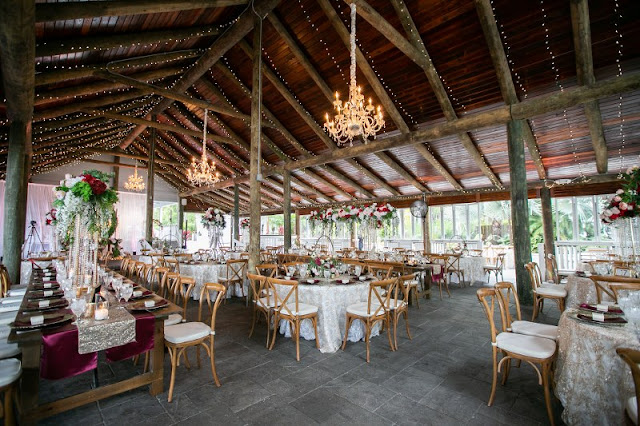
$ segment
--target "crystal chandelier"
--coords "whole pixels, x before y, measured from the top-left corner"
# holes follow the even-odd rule
[[[138,175],[137,170],[137,159],[135,165],[134,174],[129,176],[128,179],[124,184],[125,189],[133,191],[140,192],[144,190],[145,188],[143,177]]]
[[[208,110],[205,108],[202,154],[201,159],[197,162],[195,156],[192,160],[190,168],[187,171],[187,178],[190,183],[196,186],[208,186],[220,181],[220,172],[216,171],[216,167],[214,163],[207,160],[206,152],[207,130]]]
[[[370,97],[366,106],[364,102],[364,97],[361,92],[361,87],[357,86],[356,81],[356,55],[355,50],[356,46],[356,7],[355,3],[351,3],[350,59],[351,57],[350,72],[349,99],[343,105],[339,98],[339,92],[335,94],[336,98],[333,103],[336,113],[334,119],[330,121],[327,113],[325,119],[324,127],[332,138],[340,145],[344,145],[348,143],[352,144],[353,138],[362,135],[365,139],[372,135],[375,138],[377,132],[383,128],[385,124],[380,106],[374,108]]]

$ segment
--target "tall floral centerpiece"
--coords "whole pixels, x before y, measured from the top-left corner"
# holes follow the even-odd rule
[[[222,231],[226,227],[226,223],[223,212],[217,208],[210,207],[205,212],[201,221],[203,225],[207,228],[209,236],[210,248],[215,249],[219,249]]]
[[[250,226],[250,219],[248,218],[244,218],[240,220],[239,226],[242,231],[241,237],[240,238],[245,247],[249,245],[250,234],[249,230]]]
[[[71,274],[74,278],[74,285],[86,285],[91,284],[91,276],[96,277],[97,259],[99,241],[108,239],[113,231],[113,223],[115,215],[114,205],[118,200],[117,192],[109,187],[107,182],[111,179],[112,175],[95,170],[87,170],[77,177],[67,174],[58,187],[54,189],[56,197],[53,205],[56,210],[56,232],[60,241],[70,247],[69,258],[69,266]]]
[[[622,174],[622,178],[625,182],[612,198],[606,204],[604,210],[600,216],[604,224],[616,226],[620,253],[624,257],[628,257],[632,256],[632,260],[635,260],[637,251],[637,245],[640,238],[640,223],[637,221],[640,216],[640,168],[637,166],[632,166],[626,172]]]
[[[55,227],[57,223],[57,208],[53,208],[45,214],[45,225],[53,228],[52,237],[52,245],[53,245],[52,249],[54,253],[58,251],[58,239],[56,234]]]

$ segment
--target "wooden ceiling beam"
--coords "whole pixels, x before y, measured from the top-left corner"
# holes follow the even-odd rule
[[[62,3],[37,3],[36,8],[36,22],[60,21],[92,18],[106,16],[118,16],[172,12],[197,9],[223,7],[246,4],[249,0],[137,0],[133,2],[129,0],[116,0],[112,1],[78,1]]]
[[[518,103],[520,101],[518,97],[500,35],[490,1],[491,0],[475,0],[476,8],[496,73],[501,93],[505,103],[509,105]],[[532,131],[531,125],[528,121],[524,129],[524,138],[526,142],[530,156],[535,166],[540,179],[546,179],[547,175],[540,153],[538,145]]]
[[[38,155],[45,154],[51,151],[52,148],[59,144],[65,144],[65,148],[69,148],[73,145],[72,142],[80,140],[80,142],[90,142],[99,138],[105,138],[123,131],[127,127],[124,125],[116,125],[88,135],[84,134],[77,135],[62,141],[51,141],[36,145],[34,145],[34,155]]]
[[[358,193],[366,198],[372,198],[375,196],[359,184],[350,178],[345,174],[336,169],[331,165],[325,165],[317,167],[324,171],[332,176],[337,179],[345,183],[354,189]]]
[[[81,96],[101,94],[111,95],[103,92],[122,90],[130,87],[124,84],[107,81],[98,80],[93,82],[49,90],[45,90],[41,91],[36,94],[35,105],[39,106],[67,98],[76,98]],[[137,73],[131,76],[137,79],[147,81],[154,81],[177,75],[184,71],[182,67],[172,66],[173,67],[163,68],[147,71]]]
[[[393,187],[362,164],[361,164],[354,158],[348,158],[344,160],[350,165],[356,169],[360,171],[368,177],[375,183],[383,189],[390,193],[391,195],[396,196],[401,195],[399,191]]]
[[[89,149],[85,151],[96,154],[107,155],[123,158],[132,159],[145,162],[149,161],[148,157],[144,156],[137,155],[125,153],[115,149],[113,150]],[[166,160],[157,158],[154,162],[157,164],[164,164],[169,165],[174,167],[185,168],[182,164],[177,161],[171,160]]]
[[[85,110],[84,112],[98,116],[102,116],[116,120],[139,125],[141,124],[146,126],[176,133],[178,133],[202,139],[203,135],[203,130],[193,130],[182,128],[175,126],[162,124],[154,121],[118,114],[100,110]],[[219,143],[237,145],[238,143],[235,139],[207,133],[207,139]]]
[[[353,195],[350,194],[338,186],[334,184],[308,168],[301,170],[301,172],[310,178],[328,187],[338,194],[348,199],[354,199]]]
[[[593,65],[592,46],[588,0],[570,0],[570,7],[574,45],[576,60],[577,80],[579,85],[591,86],[596,82]],[[591,136],[592,143],[596,159],[596,166],[598,173],[603,174],[608,172],[608,155],[606,142],[603,129],[602,118],[598,101],[595,100],[584,104],[584,110],[587,120]]]
[[[427,188],[410,173],[406,169],[400,165],[390,157],[388,155],[386,152],[380,152],[379,157],[380,159],[409,183],[424,193],[430,192]]]
[[[67,69],[37,72],[35,81],[37,86],[47,85],[69,80],[74,80],[91,77],[96,70],[117,69],[129,69],[141,66],[155,65],[191,59],[202,54],[197,50],[193,49],[183,51],[169,52],[130,58],[108,63],[93,65],[87,65],[83,67],[75,69]]]
[[[504,125],[510,121],[515,120],[527,119],[583,104],[590,101],[640,89],[640,73],[636,72],[613,78],[596,82],[592,87],[580,86],[528,99],[514,105],[500,106],[492,110],[466,114],[462,117],[448,122],[432,124],[411,133],[408,138],[403,135],[390,136],[383,138],[378,138],[375,142],[365,145],[357,145],[322,154],[278,167],[262,170],[263,176],[282,173],[286,170],[292,171],[300,168],[311,167],[368,154],[439,139],[457,134],[461,132],[467,132]],[[217,188],[227,187],[239,182],[242,178],[236,178],[202,189],[201,192]],[[187,192],[183,195],[192,195]]]
[[[213,65],[231,48],[236,44],[254,28],[254,15],[265,16],[276,7],[280,0],[252,0],[252,8],[247,8],[238,18],[205,52],[182,76],[173,87],[173,91],[179,93],[183,93],[197,81],[203,75],[208,72]],[[125,149],[135,138],[139,134],[144,130],[144,126],[137,126],[121,144],[121,148]],[[173,103],[173,100],[166,98],[157,105],[149,114],[154,114],[161,113]]]
[[[106,50],[116,48],[145,45],[203,37],[214,36],[219,33],[217,26],[206,26],[204,27],[191,27],[176,29],[129,33],[120,33],[108,35],[90,36],[84,36],[72,39],[68,38],[57,40],[52,40],[46,39],[38,43],[36,47],[36,58],[46,57],[71,53]]]
[[[122,102],[128,101],[148,95],[140,91],[135,89],[118,94],[93,98],[83,101],[83,100],[39,111],[34,113],[34,121],[37,121],[59,117],[87,109],[109,106]]]
[[[358,14],[368,21],[395,46],[423,69],[433,91],[447,120],[452,120],[458,118],[440,78],[421,38],[415,24],[402,0],[392,0],[392,4],[398,13],[401,22],[411,42],[405,38],[364,0],[356,0]],[[502,184],[490,168],[469,135],[465,133],[457,135],[465,149],[483,173],[498,187],[502,187]],[[335,11],[331,8],[341,27],[343,33],[347,31]],[[441,164],[435,169],[447,171],[445,167]],[[448,176],[443,176],[448,180],[453,178],[447,170]],[[366,62],[364,56],[360,53],[364,62]],[[457,183],[456,187],[461,185]]]

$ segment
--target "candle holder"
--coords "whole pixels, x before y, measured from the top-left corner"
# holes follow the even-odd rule
[[[104,302],[99,302],[96,304],[95,313],[94,317],[96,321],[107,320],[109,317],[109,303],[106,301],[102,301]]]

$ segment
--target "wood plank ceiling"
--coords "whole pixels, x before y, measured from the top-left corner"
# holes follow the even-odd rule
[[[44,173],[98,154],[148,155],[150,121],[157,123],[157,174],[184,194],[193,190],[184,175],[192,156],[200,156],[204,106],[210,106],[208,152],[225,179],[248,176],[250,132],[251,55],[252,31],[238,28],[251,20],[252,8],[244,1],[142,1],[136,8],[119,1],[64,3],[36,1],[36,88],[32,174]],[[640,70],[640,3],[633,0],[607,0],[589,3],[586,16],[586,0],[547,0],[516,2],[505,0],[358,0],[358,81],[365,94],[384,107],[386,126],[381,136],[405,134],[432,124],[604,79]],[[331,92],[347,93],[349,53],[343,39],[349,28],[349,4],[342,0],[255,0],[254,8],[269,13],[263,24],[263,165],[278,165],[339,149],[322,130],[325,112],[331,113]],[[498,126],[292,172],[292,203],[297,209],[323,203],[509,186],[505,126]],[[638,162],[640,151],[640,91],[600,100],[593,105],[575,107],[531,119],[527,168],[529,180],[570,178],[616,172]],[[282,208],[282,176],[271,176],[261,183],[262,210]],[[233,203],[232,187],[189,196],[198,206],[215,205],[229,210]],[[0,106],[0,174],[6,166],[8,123],[4,102]],[[603,134],[606,151],[600,150],[600,167],[596,169],[595,134]],[[248,178],[240,186],[241,210],[248,211]],[[168,101],[158,94],[193,98],[193,102]],[[134,84],[104,71],[120,74],[156,87]],[[207,56],[221,59],[200,70]],[[608,160],[608,170],[602,169],[602,158]]]

